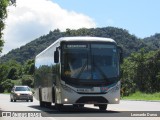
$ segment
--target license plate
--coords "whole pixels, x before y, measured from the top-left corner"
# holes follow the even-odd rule
[[[77,92],[93,92],[95,90],[93,89],[88,89],[84,88],[81,88],[77,89]]]

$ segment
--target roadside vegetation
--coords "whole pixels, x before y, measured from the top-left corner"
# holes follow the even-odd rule
[[[27,85],[31,87],[32,89],[33,87],[34,81],[33,77],[34,71],[34,60],[29,60],[27,61],[23,64],[18,63],[17,61],[11,60],[2,64],[0,64],[0,93],[6,92],[10,92],[12,87],[15,85]]]
[[[121,79],[122,83],[121,92],[123,96],[128,96],[136,92],[137,91],[139,91],[143,93],[148,93],[152,94],[155,93],[160,92],[160,50],[155,51],[151,51],[147,53],[146,54],[145,49],[141,49],[139,52],[133,53],[128,57],[125,60],[124,58],[124,62],[121,67],[122,69],[121,73],[122,73]]]
[[[160,92],[151,94],[152,93],[143,93],[138,91],[134,93],[129,95],[130,96],[125,96],[120,99],[125,100],[140,100],[153,101],[151,100],[156,101],[160,101]]]

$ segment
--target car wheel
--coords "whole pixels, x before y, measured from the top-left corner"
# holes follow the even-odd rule
[[[11,102],[13,102],[13,99],[10,99]]]
[[[33,99],[29,100],[32,102],[33,102]]]
[[[16,102],[16,99],[14,99],[14,102]]]
[[[25,100],[28,102],[30,100]]]

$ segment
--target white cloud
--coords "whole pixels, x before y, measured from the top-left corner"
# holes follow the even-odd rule
[[[19,47],[29,42],[34,39],[39,37],[42,35],[46,34],[51,30],[57,29],[58,28],[62,31],[66,30],[66,28],[75,29],[81,28],[83,27],[87,28],[96,27],[96,25],[93,19],[83,14],[74,12],[75,11],[68,11],[62,8],[57,4],[49,0],[17,0],[16,7],[12,6],[8,8],[9,14],[8,12],[8,17],[6,21],[6,27],[4,31],[4,35],[5,43],[2,54],[5,54],[12,49]]]

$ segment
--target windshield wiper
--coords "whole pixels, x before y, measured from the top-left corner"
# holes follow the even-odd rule
[[[102,70],[97,64],[95,64],[94,60],[93,63],[94,67],[96,67],[99,71],[105,80],[108,82],[110,81],[103,71]]]
[[[77,76],[78,80],[79,79],[82,73],[86,67],[87,65],[87,60],[84,65],[82,67],[78,75]]]

